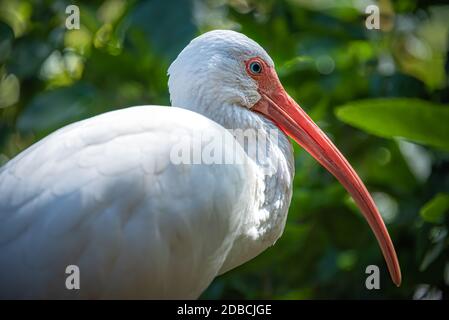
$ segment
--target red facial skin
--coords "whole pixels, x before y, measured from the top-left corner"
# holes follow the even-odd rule
[[[258,91],[262,98],[251,109],[261,114],[273,121],[283,132],[289,136],[308,152],[324,167],[339,180],[355,201],[376,237],[383,254],[393,282],[399,287],[401,280],[401,272],[395,249],[381,216],[373,200],[362,181],[346,159],[325,134],[302,109],[287,93],[280,82],[275,70],[259,57],[255,57],[245,61],[247,73],[258,83]],[[250,66],[253,61],[259,62],[262,67],[260,74],[251,71]]]

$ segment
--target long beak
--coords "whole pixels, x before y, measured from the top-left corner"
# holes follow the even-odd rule
[[[302,109],[285,91],[279,82],[275,92],[267,94],[261,92],[262,97],[258,103],[252,109],[264,115],[273,121],[288,135],[309,153],[323,166],[339,180],[355,201],[370,226],[376,237],[385,259],[393,282],[398,286],[401,284],[401,271],[394,247],[385,225],[373,200],[360,178],[345,158],[325,134]]]

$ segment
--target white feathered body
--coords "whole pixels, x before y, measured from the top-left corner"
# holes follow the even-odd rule
[[[64,127],[24,151],[0,169],[0,296],[8,298],[197,298],[218,274],[250,259],[273,243],[281,234],[290,197],[290,173],[282,178],[286,193],[280,196],[288,203],[273,211],[281,221],[274,221],[266,210],[265,181],[256,163],[250,159],[240,164],[173,164],[169,156],[174,143],[200,132],[219,135],[230,134],[220,125],[196,113],[179,108],[152,106],[141,106],[111,112]],[[68,290],[65,285],[67,265],[77,265],[80,271],[80,290]],[[242,158],[248,158],[241,146],[223,144],[223,152],[235,152]]]
[[[287,137],[272,122],[250,110],[260,97],[255,81],[246,74],[244,61],[255,56],[261,57],[272,66],[273,62],[259,45],[243,35],[230,31],[212,31],[194,40],[182,51],[170,68],[169,88],[172,104],[183,108],[152,106],[133,107],[107,113],[64,127],[25,150],[0,169],[0,298],[197,298],[216,276],[250,260],[275,242],[283,232],[290,203],[294,170],[292,148]],[[195,141],[201,136],[222,137],[221,154],[234,154],[235,161],[227,164],[200,161],[174,163],[172,150],[182,141]],[[254,130],[266,137],[266,159],[262,161],[249,151],[248,145],[234,139],[230,129]],[[80,271],[80,290],[66,289],[66,267],[75,264]],[[200,139],[200,149],[206,148],[208,140]],[[194,153],[197,143],[188,144]],[[273,131],[277,133],[275,141],[271,135]]]

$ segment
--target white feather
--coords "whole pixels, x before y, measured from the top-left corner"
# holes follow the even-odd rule
[[[214,31],[195,39],[179,56],[170,69],[169,87],[173,104],[190,110],[152,106],[133,107],[100,115],[62,128],[24,151],[0,169],[0,297],[15,298],[197,298],[216,276],[249,260],[274,243],[282,233],[291,196],[291,184],[294,171],[291,144],[272,122],[248,110],[259,98],[254,82],[242,70],[242,59],[258,54],[271,64],[271,60],[263,49],[247,37],[231,31]],[[223,154],[237,151],[237,156],[246,159],[242,164],[172,164],[170,153],[176,141],[202,133],[212,136],[230,136],[223,141],[234,141],[225,128],[249,128],[263,131],[278,130],[280,141],[268,141],[269,165],[276,169],[267,175],[261,163],[250,155],[244,146],[227,143],[223,144]],[[81,290],[67,290],[65,286],[65,267],[74,264],[80,268]]]

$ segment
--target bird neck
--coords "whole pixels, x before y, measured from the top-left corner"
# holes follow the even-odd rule
[[[255,165],[257,174],[254,198],[247,200],[252,202],[250,212],[244,213],[246,220],[243,224],[243,228],[222,268],[222,273],[251,259],[270,246],[281,236],[285,225],[287,214],[291,199],[294,170],[293,152],[291,144],[286,135],[270,120],[241,106],[230,105],[217,108],[203,109],[203,115],[218,123],[230,131],[245,151],[248,157],[252,159]],[[248,140],[242,140],[237,137],[240,131]],[[248,138],[256,135],[255,140]]]
[[[216,122],[225,128],[233,134],[235,138],[245,151],[248,157],[252,159],[265,179],[284,179],[284,173],[292,178],[294,174],[293,151],[291,144],[287,136],[269,119],[242,106],[229,104],[229,105],[198,108],[192,110],[197,112]]]

